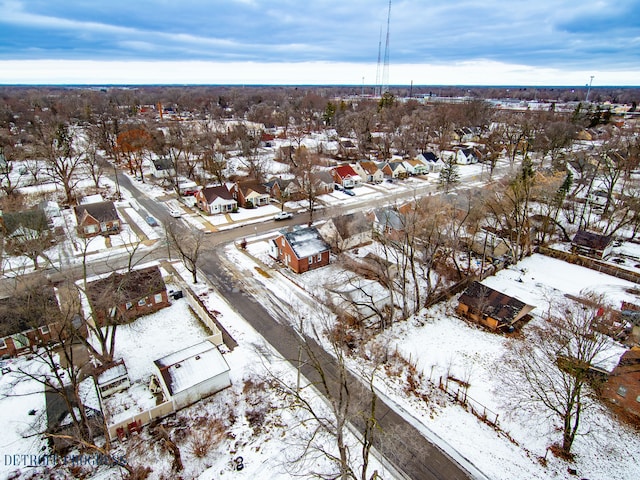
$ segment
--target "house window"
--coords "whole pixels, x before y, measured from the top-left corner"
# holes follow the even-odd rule
[[[640,396],[639,394],[636,398],[636,402],[640,403]]]
[[[30,342],[27,336],[21,333],[11,335],[15,348],[18,349],[26,347],[28,347]]]
[[[0,349],[5,349],[6,347],[6,343],[4,338],[0,338]]]
[[[45,325],[45,326],[40,327],[40,330],[42,334],[48,334],[50,331],[49,327]]]
[[[128,310],[132,308],[132,303],[130,302],[126,302],[125,306],[126,310]]]
[[[625,385],[620,385],[617,390],[618,395],[625,397],[627,392],[627,387],[623,386]]]
[[[154,297],[154,303],[162,303],[163,299],[163,298],[162,294],[155,294]]]
[[[117,312],[117,307],[112,307],[110,310],[110,315],[112,318],[116,316]]]
[[[143,298],[138,301],[138,306],[140,306],[141,307],[146,305],[146,298]]]
[[[322,260],[322,255],[321,253],[317,255],[317,262],[321,262]]]

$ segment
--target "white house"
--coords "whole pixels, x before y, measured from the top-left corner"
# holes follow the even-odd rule
[[[166,397],[172,400],[176,410],[190,405],[231,385],[229,374],[230,368],[217,347],[209,341],[205,341],[158,359],[154,362],[159,371],[163,383],[162,387]]]
[[[153,159],[150,163],[150,171],[152,175],[156,178],[170,178],[175,176],[175,171],[173,163],[170,159],[164,157]]]
[[[441,171],[445,166],[445,162],[433,152],[423,152],[416,156],[416,159],[424,163],[427,165],[428,171],[432,173],[437,173]]]

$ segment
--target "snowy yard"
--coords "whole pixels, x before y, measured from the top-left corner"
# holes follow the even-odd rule
[[[375,342],[391,352],[397,351],[402,357],[414,364],[422,375],[425,390],[430,392],[432,400],[427,403],[407,394],[394,376],[381,378],[377,386],[379,393],[396,405],[413,422],[421,425],[427,435],[456,457],[461,456],[467,459],[490,479],[514,479],[572,478],[566,468],[574,468],[583,478],[640,478],[640,467],[635,458],[640,448],[640,439],[636,432],[619,424],[603,406],[584,415],[583,426],[588,435],[578,436],[574,445],[575,463],[565,463],[546,451],[551,444],[558,441],[559,433],[539,412],[505,410],[502,383],[503,367],[500,362],[507,342],[512,340],[463,321],[452,313],[457,303],[454,297],[450,302],[437,305],[404,322],[397,323],[377,338]],[[608,301],[618,307],[621,300],[636,301],[635,284],[541,255],[534,255],[486,280],[485,284],[536,306],[533,322],[539,321],[535,314],[544,315],[550,297],[567,294],[576,295],[587,289],[605,294]],[[469,396],[489,409],[489,415],[497,414],[499,424],[512,440],[485,424],[450,400],[444,400],[442,393],[433,387],[447,374],[470,381]],[[288,288],[297,291],[300,285],[310,293],[317,294],[326,282],[340,274],[341,268],[335,264],[299,275],[293,275],[296,285]],[[246,247],[250,253],[268,265],[274,265],[266,252],[266,242],[259,241]],[[274,281],[261,283],[273,290],[264,295],[279,295],[288,276],[276,274]],[[608,366],[614,366],[624,349],[614,345],[609,352]],[[229,251],[235,260],[249,271],[250,261]],[[298,295],[288,295],[294,311],[299,311]],[[548,462],[546,468],[537,460],[545,456]]]

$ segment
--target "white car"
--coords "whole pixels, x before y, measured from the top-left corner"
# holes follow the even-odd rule
[[[289,212],[281,211],[274,216],[273,219],[277,221],[289,219],[293,217],[293,214]]]
[[[182,212],[176,209],[171,209],[169,212],[170,216],[174,218],[179,218],[182,216]]]

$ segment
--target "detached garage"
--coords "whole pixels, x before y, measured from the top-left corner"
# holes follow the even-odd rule
[[[230,368],[217,347],[208,340],[180,351],[173,353],[154,362],[159,371],[164,384],[163,388],[168,398],[173,399],[175,411],[188,406],[231,385],[229,374]]]

